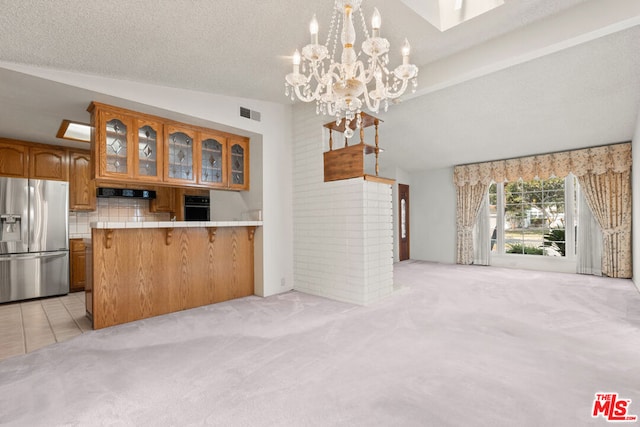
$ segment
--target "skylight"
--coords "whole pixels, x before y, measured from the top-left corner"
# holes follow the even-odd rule
[[[408,6],[441,31],[445,31],[453,27],[498,7],[504,4],[504,0],[401,0]]]
[[[63,120],[56,136],[59,138],[71,140],[75,141],[90,142],[90,134],[91,126],[83,123],[75,122],[68,120]]]

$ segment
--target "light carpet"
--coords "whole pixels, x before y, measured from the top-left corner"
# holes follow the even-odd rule
[[[250,297],[91,332],[35,352],[0,362],[0,424],[12,426],[445,426],[563,426],[606,425],[605,419],[590,417],[596,392],[617,392],[621,398],[631,399],[629,414],[640,415],[640,296],[631,281],[588,276],[406,261],[395,266],[395,283],[399,289],[387,299],[368,307],[349,305],[293,291],[268,298]]]

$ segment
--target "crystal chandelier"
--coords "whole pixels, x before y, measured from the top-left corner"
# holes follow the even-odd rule
[[[318,23],[314,14],[310,25],[311,43],[303,47],[301,55],[297,49],[293,57],[293,72],[285,77],[285,94],[293,100],[297,98],[305,102],[316,102],[316,113],[328,114],[336,117],[337,125],[345,118],[345,136],[349,138],[355,133],[350,126],[352,120],[356,120],[356,129],[361,125],[361,113],[364,103],[370,111],[377,113],[382,103],[386,112],[389,105],[389,101],[400,97],[406,90],[411,80],[414,93],[417,86],[418,67],[409,63],[410,46],[406,38],[402,50],[403,63],[391,71],[387,67],[389,62],[388,53],[390,44],[387,39],[380,37],[381,15],[375,7],[371,23],[372,32],[369,34],[361,7],[362,0],[336,0],[326,43],[322,45],[318,43]],[[356,35],[352,15],[358,11],[365,37],[361,50],[367,55],[366,66],[354,49]],[[339,30],[338,22],[338,13],[342,14],[342,29],[340,35],[342,53],[339,63],[335,58]]]

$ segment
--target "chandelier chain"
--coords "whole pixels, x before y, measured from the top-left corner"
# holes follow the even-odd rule
[[[329,33],[327,37],[327,41],[326,46],[329,47],[329,40],[333,34],[333,44],[330,56],[330,62],[335,62],[335,55],[337,47],[337,37],[338,33],[337,24],[337,13],[338,15],[337,1],[335,2],[336,6],[334,8],[330,25]]]
[[[361,23],[363,30],[364,33],[367,39],[371,38],[370,37],[366,23],[363,12],[362,13],[362,8],[363,7],[359,8],[359,12],[361,19]]]

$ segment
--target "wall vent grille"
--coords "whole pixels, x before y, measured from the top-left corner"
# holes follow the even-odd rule
[[[257,121],[261,121],[261,113],[257,111],[250,110],[249,108],[241,107],[240,108],[240,116],[246,118],[251,119]]]

